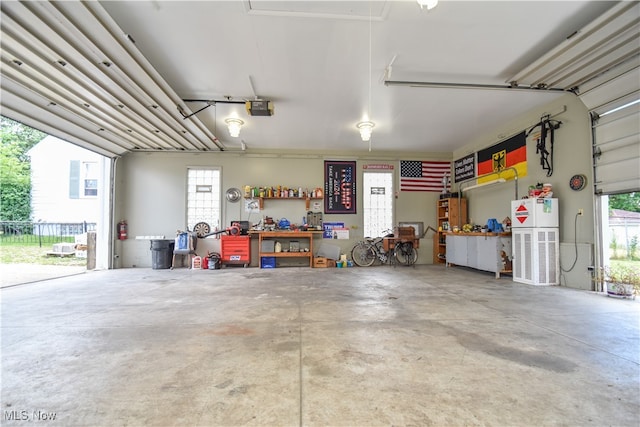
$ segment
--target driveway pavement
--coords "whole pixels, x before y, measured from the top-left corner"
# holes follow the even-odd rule
[[[41,281],[61,277],[79,274],[86,272],[86,267],[82,266],[57,266],[47,265],[25,264],[0,264],[0,288]]]

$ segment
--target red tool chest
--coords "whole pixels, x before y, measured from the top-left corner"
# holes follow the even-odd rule
[[[246,267],[250,264],[251,260],[250,247],[251,247],[250,236],[246,235],[235,236],[227,235],[221,235],[221,260],[222,264],[228,264],[243,265]]]

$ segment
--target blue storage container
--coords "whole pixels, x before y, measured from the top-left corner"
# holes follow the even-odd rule
[[[260,264],[261,268],[275,268],[276,266],[276,258],[274,257],[261,257],[261,262]]]

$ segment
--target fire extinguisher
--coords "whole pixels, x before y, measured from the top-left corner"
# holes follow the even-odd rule
[[[127,223],[124,219],[118,223],[117,231],[118,229],[118,239],[121,240],[126,240],[127,238],[127,227],[128,229]]]

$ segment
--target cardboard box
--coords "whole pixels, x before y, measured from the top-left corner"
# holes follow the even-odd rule
[[[324,257],[315,257],[313,260],[313,267],[316,268],[327,268],[327,263],[328,259]]]

